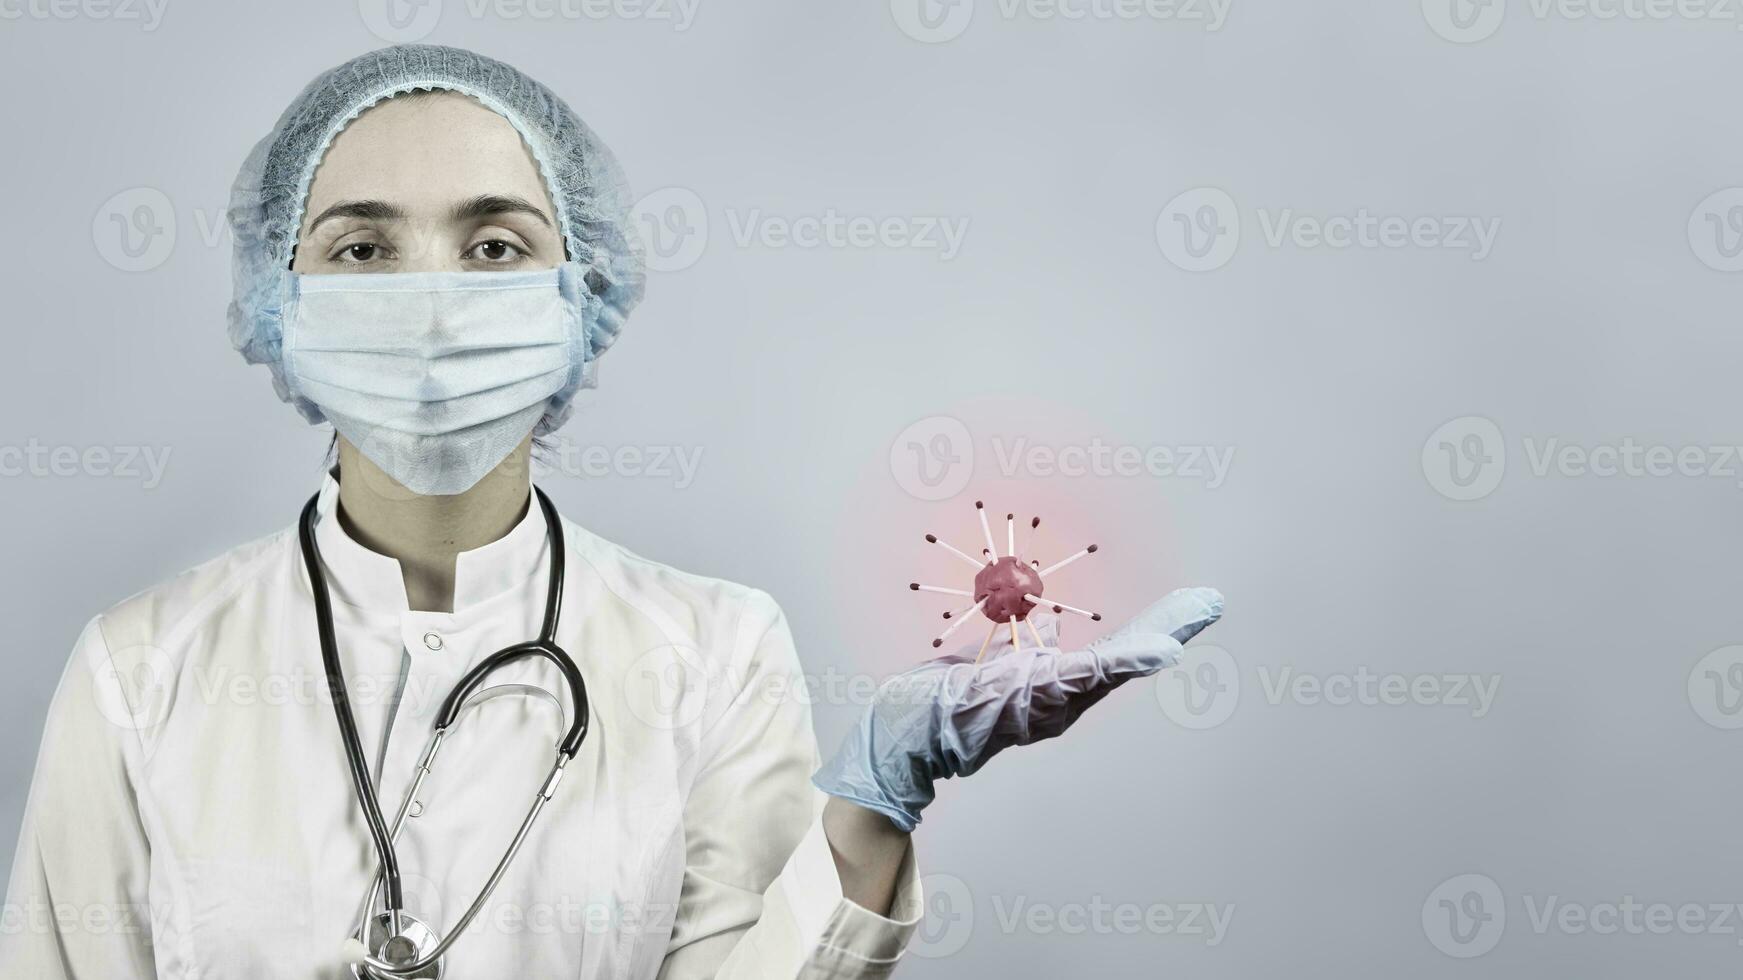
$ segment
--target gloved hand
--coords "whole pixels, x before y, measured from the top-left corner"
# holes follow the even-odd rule
[[[1089,707],[1130,679],[1151,675],[1178,662],[1182,644],[1220,618],[1224,598],[1213,588],[1180,589],[1159,600],[1126,625],[1090,643],[1085,649],[1065,652],[1056,649],[1056,618],[1030,613],[1048,646],[1039,650],[1025,642],[1019,652],[1010,654],[1008,631],[1003,650],[991,649],[978,665],[973,662],[977,648],[928,662],[885,681],[862,719],[812,780],[825,793],[882,813],[903,830],[911,832],[920,820],[920,811],[933,800],[935,780],[974,773],[1000,750],[1060,735]]]

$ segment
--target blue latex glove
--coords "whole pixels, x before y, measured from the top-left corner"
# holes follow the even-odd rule
[[[911,832],[920,821],[920,811],[934,799],[935,780],[974,773],[1002,749],[1060,735],[1087,709],[1127,680],[1150,675],[1179,662],[1181,645],[1220,618],[1224,599],[1214,588],[1179,589],[1152,605],[1126,625],[1090,643],[1086,649],[1062,652],[1056,648],[1057,618],[1031,613],[1047,647],[1036,649],[1026,641],[1019,652],[1011,653],[1008,633],[1001,649],[990,649],[978,665],[973,662],[978,649],[933,660],[889,679],[881,686],[866,714],[812,780],[825,793],[885,814],[902,830]]]

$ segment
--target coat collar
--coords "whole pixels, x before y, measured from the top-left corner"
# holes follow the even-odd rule
[[[336,600],[374,612],[410,612],[400,563],[394,558],[367,549],[352,538],[336,518],[339,496],[339,480],[331,473],[325,478],[317,503],[315,537],[331,590]],[[478,548],[457,554],[454,605],[456,615],[507,592],[522,588],[541,567],[547,552],[547,533],[544,517],[529,491],[528,505],[522,517],[506,535]]]

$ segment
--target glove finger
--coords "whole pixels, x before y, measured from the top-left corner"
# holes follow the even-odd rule
[[[1224,598],[1215,588],[1194,587],[1175,590],[1154,603],[1123,626],[1104,637],[1110,640],[1129,633],[1161,633],[1170,635],[1181,644],[1186,643],[1205,628],[1219,620],[1223,612]]]
[[[1088,649],[1110,673],[1117,675],[1150,674],[1178,662],[1181,646],[1220,618],[1224,603],[1222,595],[1215,589],[1198,587],[1176,590],[1153,604],[1125,625],[1091,643]]]

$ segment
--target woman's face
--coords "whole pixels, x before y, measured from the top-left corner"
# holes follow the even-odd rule
[[[347,126],[334,141],[315,172],[292,266],[297,273],[319,274],[467,271],[518,271],[554,268],[565,259],[551,201],[535,162],[516,130],[503,118],[465,95],[440,92],[408,98],[401,95],[377,104]]]

